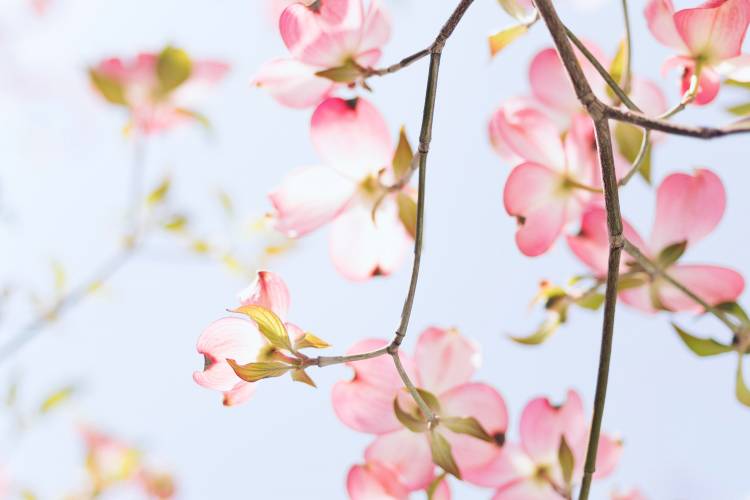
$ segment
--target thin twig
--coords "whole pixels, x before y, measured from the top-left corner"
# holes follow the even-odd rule
[[[718,128],[703,126],[693,126],[677,124],[664,120],[656,118],[651,118],[641,113],[630,110],[624,110],[600,103],[606,116],[609,118],[619,121],[633,124],[641,127],[676,135],[691,137],[702,139],[711,139],[736,134],[750,132],[750,122],[744,120]]]
[[[410,379],[401,361],[398,351],[393,351],[391,355],[399,375],[408,391],[417,404],[428,423],[428,428],[432,428],[437,425],[438,421],[437,417],[427,404],[419,393],[416,387]]]
[[[414,63],[427,56],[430,55],[430,46],[404,58],[396,63],[386,67],[377,69],[375,68],[365,68],[365,72],[364,77],[366,78],[372,76],[383,76],[394,73],[409,66]]]
[[[632,71],[632,38],[631,27],[628,4],[628,0],[622,0],[623,19],[625,27],[626,36],[625,40],[626,46],[626,55],[627,53],[626,62],[622,76],[623,88],[626,94],[629,94],[631,89]]]
[[[113,256],[108,259],[93,273],[92,278],[84,282],[56,300],[52,306],[30,322],[6,343],[0,346],[0,363],[8,359],[23,346],[37,336],[53,320],[79,303],[93,291],[107,281],[129,261],[137,252],[141,239],[141,205],[143,201],[143,179],[146,163],[146,142],[138,135],[134,141],[135,147],[131,175],[130,198],[128,213],[128,227],[122,246]]]
[[[321,367],[325,367],[333,365],[359,361],[375,358],[383,355],[388,354],[388,347],[387,346],[380,349],[363,353],[343,356],[322,356],[306,360],[305,366],[315,365]]]

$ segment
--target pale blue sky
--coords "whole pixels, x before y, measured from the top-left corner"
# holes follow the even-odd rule
[[[42,289],[50,283],[49,259],[63,261],[72,282],[82,278],[115,247],[124,220],[132,146],[120,133],[123,116],[89,93],[84,68],[103,57],[158,49],[168,42],[183,46],[196,56],[224,58],[232,64],[232,73],[201,108],[215,125],[211,136],[194,126],[156,139],[149,146],[148,177],[152,184],[171,171],[178,205],[193,214],[201,232],[221,237],[225,229],[214,199],[217,187],[227,190],[247,217],[268,210],[265,194],[290,168],[317,161],[307,138],[309,112],[284,109],[247,82],[261,62],[285,53],[256,0],[162,0],[158,1],[60,0],[48,18],[27,30],[18,18],[2,25],[24,39],[0,52],[2,64],[21,57],[13,72],[2,70],[0,131],[0,201],[4,216],[0,225],[0,283],[10,281]],[[219,498],[344,499],[344,476],[371,438],[340,426],[330,407],[330,387],[350,373],[342,366],[312,372],[318,391],[283,379],[263,383],[253,401],[239,408],[222,408],[219,395],[194,385],[190,373],[203,365],[194,347],[201,329],[234,303],[236,291],[247,285],[218,266],[190,256],[173,238],[157,237],[97,297],[79,306],[0,369],[0,386],[14,374],[22,374],[27,405],[55,385],[81,381],[82,392],[67,409],[47,419],[17,440],[0,439],[0,459],[18,479],[51,499],[75,488],[82,477],[79,443],[71,428],[77,420],[89,421],[137,443],[178,476],[181,499],[196,500]],[[477,377],[498,387],[511,409],[511,438],[516,437],[519,413],[529,398],[544,394],[559,400],[568,388],[578,388],[590,409],[599,347],[599,315],[575,311],[570,324],[543,347],[528,349],[509,343],[505,334],[530,332],[539,318],[527,309],[540,279],[564,280],[582,269],[562,244],[537,260],[522,257],[513,244],[514,221],[502,209],[501,190],[509,168],[492,152],[486,137],[486,122],[494,107],[507,97],[527,92],[527,68],[531,55],[550,44],[542,25],[490,63],[485,35],[511,22],[492,0],[477,0],[445,50],[440,78],[433,145],[429,168],[425,254],[407,350],[420,330],[429,325],[454,326],[482,344],[484,363]],[[734,358],[696,359],[678,342],[665,316],[647,317],[619,308],[605,430],[623,435],[626,449],[615,476],[596,485],[594,498],[604,499],[613,487],[639,485],[654,500],[748,500],[750,494],[747,482],[750,411],[733,400]],[[327,230],[302,240],[294,252],[273,262],[272,269],[284,276],[292,291],[291,319],[333,343],[338,353],[362,337],[387,337],[397,323],[408,278],[408,265],[391,278],[354,285],[336,275],[327,256]],[[711,167],[726,181],[728,212],[718,230],[686,254],[689,261],[726,264],[749,276],[747,218],[750,208],[747,139],[736,137],[710,143],[669,137],[655,153],[655,178],[697,166]],[[383,58],[387,63],[426,45],[452,9],[454,1],[391,0],[395,32]],[[394,76],[373,82],[373,99],[395,131],[402,122],[417,137],[427,65],[423,62]],[[596,10],[574,10],[561,0],[561,14],[579,34],[612,54],[622,33],[618,2],[606,2]],[[636,72],[656,79],[673,102],[677,99],[673,76],[659,77],[659,67],[669,53],[647,34],[639,1],[633,1]],[[625,214],[645,234],[650,229],[653,194],[637,179],[621,197]],[[727,91],[714,110],[689,111],[680,120],[718,124],[730,118],[719,110],[740,96]],[[1,342],[30,314],[20,297],[0,330]],[[725,335],[717,321],[681,318],[682,323],[707,335]],[[456,499],[489,499],[491,492],[457,485]],[[243,254],[252,255],[253,243],[241,243]],[[24,74],[20,84],[5,77]]]

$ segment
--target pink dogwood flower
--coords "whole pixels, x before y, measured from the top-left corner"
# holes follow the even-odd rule
[[[493,116],[493,129],[514,158],[517,165],[511,172],[504,189],[504,203],[507,212],[518,219],[516,242],[521,252],[528,256],[537,256],[548,251],[567,225],[578,221],[583,210],[595,195],[584,186],[595,186],[598,178],[598,163],[589,143],[590,128],[586,116],[577,116],[565,138],[561,139],[556,125],[546,114],[531,107],[503,106]]]
[[[564,404],[555,407],[547,398],[537,398],[528,403],[522,413],[520,423],[520,444],[506,443],[496,454],[495,458],[482,469],[474,469],[466,479],[482,486],[497,488],[492,500],[559,500],[565,497],[560,493],[567,490],[582,479],[589,429],[581,398],[576,391],[569,390]],[[603,433],[599,442],[595,478],[603,478],[610,474],[618,463],[622,447],[621,441]],[[573,457],[570,484],[567,484],[559,456],[563,438]]]
[[[273,60],[263,65],[253,80],[254,85],[266,88],[279,103],[288,107],[302,108],[316,105],[341,85],[353,82],[356,78],[358,68],[372,67],[380,58],[382,47],[390,38],[390,21],[379,0],[371,0],[366,8],[363,0],[318,0],[305,4],[301,2],[294,3],[286,8],[281,15],[279,25],[281,36],[292,57]],[[317,75],[320,71],[342,68],[354,72],[352,81],[339,77],[331,79]]]
[[[655,220],[649,241],[645,243],[631,225],[624,221],[624,236],[660,266],[668,274],[685,285],[708,303],[713,305],[737,299],[744,289],[744,278],[734,270],[711,265],[689,265],[676,263],[683,251],[693,245],[706,236],[718,225],[724,213],[726,198],[724,188],[719,178],[709,170],[699,169],[692,174],[676,173],[664,179],[657,191]],[[628,277],[628,287],[620,292],[621,299],[626,303],[645,312],[654,312],[658,310],[702,312],[702,307],[661,277],[650,276],[639,268],[629,256],[624,256],[620,272]],[[606,276],[608,245],[605,212],[600,208],[592,208],[583,216],[581,229],[579,234],[568,237],[568,243],[574,254],[598,276]]]
[[[211,87],[223,79],[229,70],[229,66],[223,62],[212,60],[191,60],[185,52],[179,49],[168,47],[160,53],[142,53],[129,60],[114,58],[106,59],[90,69],[90,77],[95,88],[105,100],[113,104],[125,107],[129,110],[133,126],[139,133],[150,134],[170,129],[179,124],[192,120],[205,121],[193,108]]]
[[[277,229],[291,237],[300,237],[330,222],[332,226],[330,237],[330,253],[335,267],[340,274],[351,280],[364,280],[376,275],[391,273],[400,265],[410,245],[411,237],[400,217],[402,202],[412,200],[405,190],[393,192],[382,185],[381,179],[394,176],[391,167],[394,151],[386,123],[375,107],[363,98],[348,101],[338,98],[329,98],[318,107],[312,116],[311,137],[314,145],[324,163],[320,166],[301,167],[289,173],[269,196],[274,207]]]
[[[193,377],[194,381],[203,387],[223,392],[223,405],[230,406],[246,402],[255,391],[255,384],[240,379],[226,360],[231,359],[240,364],[253,362],[268,355],[269,344],[259,331],[257,325],[252,320],[242,317],[225,317],[214,322],[203,331],[197,342],[197,350],[204,357],[205,363],[204,370],[194,372]],[[283,280],[277,275],[268,271],[259,271],[255,282],[240,294],[240,305],[258,305],[275,313],[284,322],[289,306],[289,292]],[[287,328],[295,332],[302,331],[292,324],[286,323]]]
[[[409,500],[411,496],[408,488],[400,483],[397,474],[386,465],[376,462],[370,462],[351,467],[347,476],[347,490],[350,500]],[[443,479],[439,484],[431,498],[435,500],[451,500],[451,492],[447,480]]]
[[[750,0],[710,0],[697,7],[675,11],[671,0],[650,0],[644,10],[650,31],[659,42],[678,51],[681,54],[666,61],[663,68],[666,71],[677,66],[682,69],[682,94],[688,91],[693,74],[698,76],[698,92],[694,102],[700,105],[707,104],[714,100],[719,90],[723,63],[750,67],[750,60],[741,56],[741,48],[750,20]]]
[[[414,359],[402,354],[402,360],[415,385],[434,396],[441,423],[434,429],[447,440],[460,473],[465,476],[473,469],[482,467],[493,458],[507,427],[507,410],[503,399],[495,389],[485,384],[470,381],[478,365],[478,352],[474,344],[454,330],[447,330],[433,327],[424,331],[418,339]],[[427,432],[416,432],[407,428],[395,411],[397,406],[415,419],[417,413],[421,414],[405,389],[391,359],[383,356],[363,361],[348,363],[355,373],[353,380],[337,382],[333,390],[333,407],[339,419],[346,425],[358,431],[377,435],[376,440],[365,450],[366,463],[378,463],[387,467],[408,491],[424,490],[434,478],[434,466]],[[447,427],[451,417],[474,417],[494,441],[490,442],[467,435],[453,432]],[[387,343],[379,340],[366,340],[358,343],[350,350],[351,354],[382,348]]]

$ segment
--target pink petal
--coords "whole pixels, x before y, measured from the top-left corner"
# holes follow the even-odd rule
[[[654,116],[662,114],[667,110],[668,106],[666,98],[658,85],[650,80],[634,77],[631,83],[631,88],[630,97],[647,115]]]
[[[613,438],[605,434],[601,434],[599,442],[596,464],[596,470],[594,474],[594,479],[600,479],[611,475],[618,464],[622,453],[623,444],[621,440]],[[583,474],[584,457],[583,453],[578,460],[580,464],[579,473]]]
[[[230,70],[230,65],[222,61],[212,60],[193,60],[189,83],[194,84],[196,83],[214,85],[224,79]]]
[[[533,476],[536,470],[536,465],[528,456],[521,447],[513,443],[506,443],[501,447],[497,447],[493,459],[481,466],[461,471],[463,479],[478,486],[495,488],[512,485]]]
[[[647,497],[639,490],[634,488],[626,492],[621,493],[619,492],[613,493],[610,500],[647,500]]]
[[[668,46],[681,51],[687,49],[680,34],[678,33],[674,18],[674,8],[671,0],[650,0],[647,5],[644,12],[648,25],[649,29],[655,38],[662,43]]]
[[[351,500],[409,500],[409,494],[407,489],[399,483],[394,473],[384,466],[377,463],[369,463],[365,465],[356,465],[351,468],[347,476],[347,492]]]
[[[506,115],[512,116],[519,111],[530,108],[537,109],[543,113],[542,109],[537,101],[528,97],[514,97],[505,101],[499,109],[495,111],[490,120],[488,128],[489,136],[491,144],[497,153],[505,160],[514,166],[524,162],[523,158],[514,152],[514,150],[505,141],[500,131],[500,121],[506,121]]]
[[[512,483],[497,490],[491,500],[562,500],[563,497],[554,491],[554,490],[548,483],[537,480],[531,478]]]
[[[750,82],[750,54],[742,54],[738,56],[724,61],[716,68],[717,72],[729,79],[744,82]]]
[[[579,109],[580,105],[568,76],[555,49],[549,48],[541,51],[532,60],[529,71],[529,79],[533,95],[550,108],[560,110],[567,114],[573,114]]]
[[[346,278],[355,281],[362,281],[377,275],[388,275],[400,266],[411,244],[411,238],[398,217],[398,207],[391,195],[382,201],[375,214],[375,221],[373,221],[372,205],[363,199],[356,199],[334,221],[330,237],[329,249],[334,265],[339,273]]]
[[[390,37],[391,31],[391,23],[388,15],[383,8],[380,0],[371,0],[368,11],[365,17],[364,26],[362,32],[362,37],[359,46],[359,51],[364,52],[374,49],[379,49],[386,44]],[[368,63],[374,64],[375,60]]]
[[[376,434],[384,434],[401,429],[402,425],[398,421],[393,410],[393,402],[403,384],[389,355],[380,357],[348,364],[355,372],[352,381],[340,381],[334,385],[332,397],[334,410],[340,420],[346,425],[361,432]],[[347,354],[356,354],[376,350],[387,345],[385,341],[375,340],[366,340],[358,343],[349,350]],[[402,359],[408,371],[412,373],[410,360],[402,355]]]
[[[241,381],[236,384],[234,388],[229,391],[225,391],[223,401],[224,406],[232,406],[244,403],[250,399],[254,393],[256,388],[256,384],[243,381]]]
[[[525,163],[513,169],[506,183],[504,191],[504,202],[507,212],[519,219],[519,226],[516,235],[516,242],[521,252],[528,256],[536,256],[545,252],[550,248],[562,231],[567,219],[567,197],[560,194],[562,179],[560,175],[546,167],[532,163]]]
[[[480,363],[479,351],[475,343],[463,336],[456,329],[444,329],[432,327],[423,331],[418,340],[415,352],[415,359],[423,388],[437,395],[457,386],[464,384],[470,380]]]
[[[356,55],[361,35],[363,16],[361,1],[343,0],[322,0],[319,4],[317,10],[298,4],[291,5],[282,13],[279,23],[280,32],[283,40],[293,57],[307,64],[326,68],[340,66],[349,57]]]
[[[722,182],[715,174],[706,169],[698,169],[692,174],[675,173],[664,179],[657,191],[656,215],[650,241],[652,250],[655,254],[671,244],[687,241],[692,245],[710,233],[719,223],[723,215],[726,203],[726,196]]]
[[[268,195],[276,211],[276,229],[291,237],[300,237],[331,221],[345,209],[356,190],[356,184],[330,168],[321,166],[301,167],[290,172],[282,181],[281,185]]]
[[[236,375],[233,370],[225,360],[232,359],[241,364],[249,363],[254,360],[265,343],[255,324],[247,319],[235,317],[228,317],[217,320],[207,327],[198,339],[197,348],[198,352],[206,357],[207,368],[203,371],[196,371],[193,375],[195,382],[204,387],[221,391],[231,391],[240,380]]]
[[[581,228],[578,234],[566,237],[568,244],[572,252],[590,269],[599,277],[605,276],[607,271],[609,248],[609,238],[606,223],[606,213],[604,209],[596,206],[589,208],[582,217]],[[641,238],[628,222],[623,220],[624,236],[640,249],[646,248]],[[621,273],[626,270],[627,257],[622,260],[620,269]]]
[[[433,479],[435,466],[432,461],[430,448],[425,435],[412,432],[406,429],[402,429],[397,431],[379,436],[365,451],[365,458],[368,463],[376,462],[387,466],[396,476],[399,482],[411,490],[425,489]]]
[[[586,185],[601,185],[601,177],[596,146],[593,124],[592,120],[585,114],[578,113],[571,119],[571,125],[565,137],[564,146],[566,161],[566,173],[574,180]],[[589,194],[579,190],[579,197],[584,195],[588,198]]]
[[[651,285],[645,285],[640,287],[625,289],[618,294],[621,301],[629,306],[639,310],[642,312],[651,314],[657,312],[653,305],[653,300],[651,294]]]
[[[734,270],[716,266],[702,265],[674,265],[668,269],[668,273],[675,279],[683,284],[705,301],[712,305],[730,301],[736,301],[743,291],[745,283],[743,277]],[[702,312],[703,308],[677,289],[667,283],[660,283],[659,290],[659,298],[664,306],[673,311],[687,311]]]
[[[265,88],[269,91],[273,98],[283,105],[294,108],[304,108],[316,105],[328,96],[335,87],[335,83],[330,80],[314,75],[320,68],[307,65],[292,59],[279,59],[263,64],[251,82],[255,86]]]
[[[269,271],[258,271],[254,282],[247,288],[241,292],[239,298],[241,305],[258,305],[263,307],[272,311],[283,320],[286,318],[290,301],[289,291],[283,280],[276,274]]]
[[[750,4],[745,0],[710,0],[699,7],[681,10],[674,15],[674,20],[677,30],[693,56],[698,57],[703,57],[709,66],[722,60],[734,57],[740,54],[742,43],[750,21]]]
[[[511,101],[508,106],[501,106],[496,112],[492,120],[494,129],[497,133],[496,142],[502,142],[514,154],[529,161],[543,165],[556,170],[563,171],[565,164],[565,155],[557,126],[547,115],[532,107],[519,107],[517,102]]]
[[[354,180],[363,180],[369,175],[376,175],[380,169],[390,165],[393,149],[388,127],[378,110],[366,100],[362,98],[347,101],[339,98],[329,98],[319,105],[312,116],[311,125],[311,135],[314,146],[325,163],[335,168]]]
[[[503,442],[508,423],[508,417],[506,405],[501,395],[493,387],[480,383],[466,383],[440,395],[441,412],[443,416],[472,417],[476,418],[488,434]],[[498,452],[498,445],[494,443],[489,443],[467,435],[458,434],[445,430],[444,434],[451,444],[453,454],[457,464],[462,472],[474,469],[482,469],[495,458]]]
[[[538,464],[552,464],[557,463],[558,451],[563,435],[571,448],[587,435],[586,419],[582,403],[577,393],[571,390],[568,394],[567,401],[561,406],[553,406],[547,398],[538,398],[529,402],[523,411],[520,424],[521,443],[527,454]]]

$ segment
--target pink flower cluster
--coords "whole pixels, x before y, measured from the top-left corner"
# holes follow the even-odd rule
[[[508,414],[503,397],[490,385],[471,381],[479,363],[477,346],[455,330],[431,327],[424,331],[418,339],[414,357],[401,356],[416,385],[434,397],[434,403],[441,422],[434,431],[442,435],[449,444],[462,479],[476,485],[495,489],[495,500],[542,500],[564,498],[560,493],[580,481],[588,436],[588,427],[581,399],[575,391],[569,391],[567,400],[562,406],[554,406],[545,398],[533,399],[521,414],[519,442],[507,440]],[[364,463],[351,467],[346,486],[352,499],[359,500],[374,498],[407,499],[410,493],[427,489],[437,479],[427,431],[418,432],[405,426],[395,411],[396,407],[412,416],[422,415],[403,387],[390,359],[378,358],[349,364],[355,373],[353,380],[338,382],[333,391],[334,410],[342,422],[355,430],[375,435],[375,439],[365,450]],[[622,446],[619,440],[603,435],[600,442],[596,477],[608,476],[617,464]],[[485,440],[451,430],[452,419],[474,417],[490,438]],[[564,439],[572,455],[571,476],[565,479],[558,452]],[[382,341],[368,340],[356,344],[350,351],[351,355],[385,346]],[[446,480],[441,480],[437,498],[451,498]]]

